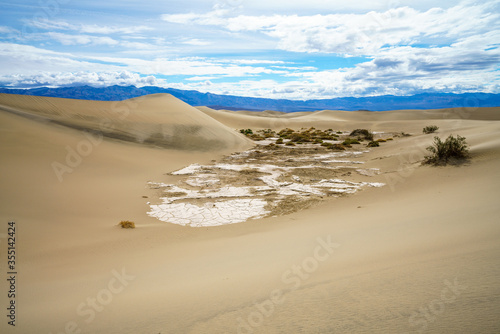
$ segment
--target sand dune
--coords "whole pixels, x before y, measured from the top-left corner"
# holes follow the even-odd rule
[[[498,200],[500,157],[500,108],[469,110],[398,111],[378,113],[325,111],[286,115],[260,115],[192,108],[167,95],[152,96],[118,105],[111,103],[0,95],[0,176],[2,191],[0,198],[1,233],[6,233],[6,221],[15,220],[18,228],[18,273],[17,322],[15,330],[2,320],[1,333],[237,333],[499,333],[500,283],[500,234]],[[362,127],[391,134],[403,131],[411,133],[363,153],[363,169],[378,168],[382,172],[373,176],[351,174],[352,182],[384,182],[384,188],[366,187],[354,194],[324,201],[313,207],[290,214],[207,228],[196,228],[166,223],[148,215],[149,202],[159,198],[158,189],[148,188],[148,181],[179,184],[181,176],[169,174],[192,164],[207,165],[222,162],[225,156],[252,148],[252,144],[235,130],[242,128],[298,128],[311,126],[347,130]],[[437,135],[459,134],[465,136],[471,147],[472,161],[462,166],[432,167],[419,164],[434,135],[422,135],[423,125],[440,125]],[[126,218],[138,226],[133,230],[123,230],[115,225]],[[129,106],[127,117],[122,120],[116,108]],[[103,119],[111,120],[112,130],[99,128]],[[0,257],[6,258],[5,237],[0,242]],[[58,176],[54,161],[69,168]],[[7,292],[7,282],[3,279],[0,288]],[[2,292],[2,306],[9,302]]]
[[[188,149],[205,151],[229,148],[237,149],[249,144],[248,140],[199,111],[168,94],[158,94],[121,101],[114,102],[84,101],[70,99],[48,98],[4,94],[0,94],[0,108],[25,116],[42,120],[46,120],[72,128],[100,133],[107,137],[144,144],[168,148]]]
[[[500,121],[500,108],[463,108],[432,110],[409,110],[374,112],[359,111],[355,112],[326,110],[313,112],[280,113],[262,114],[255,112],[248,112],[242,113],[211,109],[206,107],[197,107],[203,112],[213,118],[233,128],[254,128],[279,130],[288,127],[296,129],[313,126],[320,129],[334,128],[341,129],[351,129],[355,127],[364,127],[376,129],[385,129],[389,131],[397,131],[401,121],[407,121],[406,125],[412,126],[410,131],[421,132],[422,127],[428,125],[430,120],[437,125],[444,124],[457,124],[466,121]]]

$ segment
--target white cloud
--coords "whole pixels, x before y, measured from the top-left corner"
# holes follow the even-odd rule
[[[196,76],[194,77],[186,78],[186,80],[191,81],[207,81],[215,79],[217,79],[217,77],[211,76]]]
[[[158,58],[151,60],[145,60],[133,58],[93,57],[92,59],[105,62],[120,64],[135,72],[146,74],[173,75],[202,76],[211,76],[216,75],[230,77],[240,77],[264,74],[283,74],[287,72],[281,70],[275,70],[261,66],[257,67],[251,66],[241,66],[206,58],[180,58],[176,59]]]
[[[35,28],[46,30],[57,30],[76,31],[81,33],[92,34],[104,34],[106,35],[111,34],[133,34],[155,30],[151,27],[142,25],[136,26],[112,26],[92,24],[73,24],[60,20],[56,20],[41,19],[37,20],[25,20],[25,23]]]
[[[53,32],[50,32],[43,34],[53,40],[57,41],[64,45],[102,45],[115,46],[119,44],[118,41],[109,37],[105,37],[88,35],[75,35]]]
[[[99,22],[90,17],[76,22],[61,12],[58,19],[23,21],[28,28],[0,26],[0,34],[18,43],[0,43],[0,77],[5,84],[34,85],[104,84],[167,85],[166,81],[152,77],[168,78],[170,87],[224,94],[300,99],[388,94],[405,95],[431,90],[450,92],[478,91],[499,92],[500,36],[500,10],[498,1],[463,1],[458,4],[450,0],[437,3],[430,0],[410,0],[402,2],[408,7],[393,6],[399,0],[352,0],[347,2],[316,0],[302,1],[296,0],[256,1],[221,0],[211,9],[203,2],[197,0],[198,7],[180,3],[174,8],[179,14],[167,14],[150,18],[130,19],[130,24],[124,25],[123,17],[101,15]],[[179,8],[189,8],[185,13]],[[200,12],[188,12],[194,8]]]
[[[130,50],[131,53],[137,53],[137,54],[142,51],[148,51],[149,53],[153,52],[153,53],[157,52],[164,51],[164,46],[155,44],[139,42],[136,42],[125,40],[121,41],[120,42],[120,46],[124,47],[125,49]]]
[[[169,81],[167,86],[182,89],[191,89],[213,93],[260,97],[298,99],[326,98],[348,96],[385,95],[409,95],[428,90],[436,90],[459,93],[469,91],[497,92],[500,85],[500,79],[495,71],[500,61],[500,52],[496,49],[478,52],[474,51],[466,52],[459,47],[463,43],[478,43],[474,38],[470,37],[454,45],[428,50],[409,46],[387,49],[371,61],[360,63],[356,67],[331,70],[320,70],[309,67],[297,67],[292,71],[282,70],[277,72],[262,66],[237,65],[229,59],[223,63],[219,60],[199,57],[171,59],[161,58],[150,60],[131,58],[99,57],[80,58],[69,53],[60,53],[24,45],[0,43],[0,64],[2,69],[1,82],[12,86],[71,85],[86,84],[103,86],[116,84],[141,86],[148,85],[166,86],[167,82],[162,79],[155,79],[153,75],[160,74],[166,76],[192,76],[184,80]],[[275,80],[262,79],[260,74],[275,74]],[[223,77],[247,78],[238,81],[224,82]],[[246,63],[254,63],[251,59]]]
[[[260,64],[286,64],[286,62],[278,60],[274,60],[256,59],[229,59],[227,60],[223,60],[230,63],[239,64],[249,65]]]
[[[107,34],[116,34],[114,33],[123,34],[134,34],[154,30],[152,27],[144,26],[140,26],[118,27],[107,26],[89,25],[81,25],[79,30],[83,33]]]
[[[44,30],[77,30],[76,26],[67,22],[58,20],[38,19],[34,19],[30,20],[24,20],[25,24],[25,25]]]
[[[15,33],[16,31],[16,30],[6,26],[0,26],[0,33],[2,34],[6,34]]]
[[[284,13],[295,14],[300,13],[304,14],[317,13],[330,13],[334,12],[343,13],[365,13],[369,11],[383,11],[403,4],[420,10],[426,10],[435,6],[437,1],[433,0],[358,0],[340,1],[310,0],[306,1],[302,0],[254,0],[250,1],[238,0],[223,1],[228,4],[227,7],[232,8],[241,8],[249,12],[261,14],[262,13]],[[439,5],[445,8],[456,5],[457,0],[440,0]],[[190,8],[196,8],[191,5]]]
[[[226,16],[230,14],[232,10],[226,9],[216,5],[213,11],[205,14],[197,14],[193,13],[181,14],[165,14],[161,15],[162,20],[173,23],[184,24],[191,24],[193,23],[203,25],[225,25]]]
[[[99,71],[120,70],[119,66],[109,65],[105,65],[94,62],[89,59],[81,58],[70,53],[58,52],[21,44],[0,42],[0,75],[17,75],[21,76],[30,75],[34,73],[47,72],[57,72],[66,71],[71,72],[84,70]]]
[[[256,32],[265,34],[276,39],[278,48],[288,51],[299,52],[320,52],[350,55],[374,55],[382,49],[391,46],[420,43],[441,44],[448,44],[461,37],[474,35],[487,32],[494,26],[499,27],[500,15],[496,12],[488,12],[495,7],[496,2],[489,2],[475,5],[465,2],[447,9],[433,8],[424,12],[408,7],[392,8],[382,12],[370,12],[362,14],[335,14],[303,16],[293,15],[252,16],[246,15],[231,16],[232,12],[227,10],[217,9],[204,14],[187,14],[163,15],[161,19],[173,23],[219,26],[233,32]]]
[[[90,85],[95,87],[99,87],[115,85],[133,85],[138,87],[147,86],[161,86],[165,84],[165,80],[159,80],[152,76],[142,77],[138,74],[127,71],[111,72],[88,72],[80,71],[78,72],[56,72],[48,73],[48,72],[31,75],[22,76],[16,75],[0,76],[0,83],[8,83],[9,86],[20,87],[58,86],[77,85]]]
[[[196,46],[206,46],[212,44],[211,42],[206,41],[194,38],[192,39],[186,40],[182,42],[184,44]]]

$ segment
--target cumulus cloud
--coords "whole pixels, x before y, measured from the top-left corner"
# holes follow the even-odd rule
[[[155,58],[150,60],[135,58],[100,56],[80,56],[63,52],[56,52],[49,50],[20,44],[0,42],[0,63],[3,74],[26,74],[43,69],[50,72],[64,70],[71,72],[79,70],[98,71],[119,71],[125,69],[131,72],[144,75],[185,76],[207,76],[240,77],[251,76],[263,74],[285,74],[283,70],[272,69],[264,66],[254,66],[234,63],[229,61],[199,57],[169,58]],[[92,42],[83,38],[80,43]],[[68,42],[75,43],[71,38]]]
[[[16,43],[0,42],[0,78],[3,85],[20,86],[89,84],[94,85],[167,85],[166,78],[170,87],[223,94],[278,98],[301,99],[392,94],[407,95],[429,90],[459,93],[469,91],[499,92],[500,36],[500,10],[498,1],[465,1],[458,3],[446,0],[429,8],[430,1],[405,1],[406,7],[394,6],[398,1],[353,0],[346,3],[318,0],[302,1],[296,0],[256,1],[219,0],[212,9],[200,0],[197,6],[188,6],[202,12],[183,12],[157,15],[153,18],[136,20],[125,26],[122,18],[111,17],[95,25],[90,17],[79,24],[61,12],[57,19],[19,21],[24,27],[0,26],[0,36]],[[194,54],[200,57],[187,57]]]
[[[133,71],[146,74],[176,75],[199,76],[211,76],[216,75],[230,77],[240,77],[264,74],[281,74],[285,71],[272,69],[262,66],[253,66],[232,64],[228,62],[220,61],[216,59],[202,58],[178,58],[174,59],[162,58],[156,58],[152,60],[147,60],[131,58],[97,57],[93,57],[93,59],[103,62],[115,63],[124,66]]]
[[[153,76],[149,76],[143,77],[136,73],[132,73],[128,71],[112,72],[87,72],[81,71],[79,72],[48,72],[31,75],[16,75],[0,76],[0,83],[7,86],[18,87],[64,86],[77,85],[90,85],[96,87],[101,87],[115,85],[124,85],[122,86],[133,85],[138,87],[147,86],[163,86],[166,81],[157,79]]]
[[[279,49],[296,52],[318,52],[348,55],[374,55],[382,49],[392,46],[404,44],[431,43],[448,44],[461,37],[486,33],[494,26],[499,27],[500,13],[491,10],[497,6],[496,2],[489,2],[481,4],[471,4],[465,2],[447,9],[437,8],[421,11],[408,7],[393,8],[380,12],[373,11],[361,14],[322,14],[306,16],[292,15],[251,16],[247,15],[231,16],[232,12],[225,9],[217,9],[204,14],[189,13],[185,14],[163,15],[161,19],[173,23],[219,26],[233,32],[253,32],[265,34],[277,40]]]

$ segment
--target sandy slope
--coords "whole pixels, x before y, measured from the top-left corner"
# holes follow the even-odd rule
[[[419,333],[492,333],[500,331],[498,312],[500,308],[500,236],[498,200],[500,180],[497,176],[500,165],[500,109],[458,110],[443,111],[401,111],[372,114],[324,111],[311,114],[256,116],[204,109],[202,113],[166,96],[144,98],[125,124],[116,119],[114,132],[95,144],[80,129],[96,127],[102,117],[112,118],[109,103],[38,98],[28,99],[3,95],[0,101],[18,112],[0,111],[0,180],[2,187],[0,214],[5,234],[7,221],[14,218],[18,227],[18,321],[15,331],[2,320],[1,333],[171,333]],[[148,198],[157,195],[145,186],[148,180],[163,180],[164,174],[195,162],[204,163],[249,146],[233,129],[259,127],[280,129],[287,126],[350,129],[364,126],[376,131],[411,132],[415,136],[400,138],[366,154],[366,167],[377,167],[387,172],[370,179],[388,184],[384,187],[367,189],[358,194],[330,201],[314,208],[284,216],[212,228],[189,228],[160,222],[146,215]],[[196,123],[212,130],[199,130],[207,139],[230,141],[228,147],[205,145],[212,152],[160,148],[138,144],[138,140],[120,141],[111,134],[121,131],[130,135],[151,134],[158,123],[179,129]],[[438,124],[440,137],[459,132],[471,143],[472,162],[460,167],[420,167],[423,149],[432,141],[432,135],[420,135],[423,125]],[[54,161],[65,164],[69,149],[84,148],[83,141],[91,142],[91,149],[59,180],[53,168]],[[114,225],[124,218],[137,222],[136,230],[121,230]],[[202,141],[189,131],[180,134],[191,139],[197,149]],[[6,305],[6,282],[2,279],[2,305]],[[1,239],[0,258],[5,259],[5,239]],[[38,116],[37,120],[19,116],[19,112]],[[174,117],[159,110],[177,111]],[[57,122],[40,122],[40,116]]]
[[[205,151],[211,151],[229,148],[236,149],[249,145],[247,140],[229,128],[207,116],[203,113],[168,94],[158,94],[117,102],[83,101],[67,99],[0,94],[0,106],[9,111],[41,120],[46,120],[80,130],[88,130],[97,132],[107,137],[159,147]]]

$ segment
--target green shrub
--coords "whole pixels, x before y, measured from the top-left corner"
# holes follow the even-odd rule
[[[241,133],[245,135],[252,135],[253,133],[254,132],[250,129],[241,129],[240,132]]]
[[[134,228],[135,228],[135,223],[130,221],[122,221],[118,224],[123,228],[127,228],[125,229]]]
[[[276,144],[283,144],[283,138],[278,138],[276,142]]]
[[[431,126],[427,126],[423,128],[423,133],[428,134],[430,134],[436,132],[439,128],[438,126],[432,125]]]
[[[282,138],[288,139],[291,134],[295,131],[289,128],[285,128],[287,129],[282,129],[282,130],[278,132],[278,136],[280,136]]]
[[[346,138],[342,144],[343,145],[348,146],[346,145],[356,144],[360,144],[360,143],[357,139],[347,138]]]
[[[427,150],[433,153],[429,156],[425,156],[425,163],[440,165],[438,164],[447,164],[451,160],[455,160],[455,161],[468,159],[469,155],[469,149],[465,139],[467,138],[459,136],[458,134],[456,138],[452,134],[443,142],[438,136],[434,137],[434,142],[432,146],[427,147]]]
[[[378,141],[370,141],[367,145],[367,147],[379,147],[380,145]]]
[[[293,142],[298,142],[302,143],[305,142],[309,142],[311,141],[310,134],[306,132],[307,133],[292,133],[289,138]]]
[[[296,146],[295,143],[291,142],[288,142],[284,145],[289,146]]]
[[[340,144],[332,144],[332,145],[328,147],[328,149],[337,150],[341,151],[346,149],[346,147]]]
[[[265,139],[264,137],[258,134],[248,134],[247,136],[251,139],[255,141],[260,141]]]
[[[265,138],[271,138],[275,136],[277,134],[271,129],[265,129],[263,130],[259,130],[258,133],[259,133]]]
[[[371,141],[373,141],[373,135],[369,130],[365,129],[357,129],[353,131],[352,131],[349,136],[353,137],[357,137],[365,139]]]

